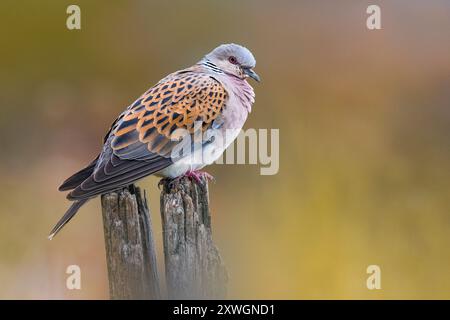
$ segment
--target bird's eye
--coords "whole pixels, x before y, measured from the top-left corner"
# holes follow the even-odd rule
[[[233,64],[237,64],[238,62],[236,58],[237,57],[231,56],[230,56],[228,60],[229,60],[229,62]]]

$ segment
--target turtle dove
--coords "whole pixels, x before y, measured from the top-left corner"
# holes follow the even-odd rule
[[[74,202],[50,233],[50,240],[73,217],[83,204],[96,196],[122,188],[140,179],[153,174],[169,179],[187,175],[196,179],[207,174],[198,170],[218,159],[226,148],[236,137],[245,122],[254,102],[254,91],[245,79],[249,77],[259,81],[259,77],[253,70],[256,62],[251,52],[244,47],[234,44],[223,44],[216,48],[191,67],[172,73],[161,80],[136,100],[115,120],[104,139],[104,145],[99,155],[87,167],[72,175],[59,187],[60,191],[71,190],[66,199]],[[189,135],[194,135],[196,130],[200,130],[204,136],[214,129],[225,136],[225,142],[213,139],[203,140],[200,148],[194,149],[194,153],[200,151],[202,162],[194,161],[192,156],[174,156],[174,150],[181,145],[180,139],[174,139],[173,134],[180,128]],[[191,148],[194,139],[190,139]]]

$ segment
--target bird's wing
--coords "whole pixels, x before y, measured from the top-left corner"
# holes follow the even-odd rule
[[[194,121],[202,122],[202,132],[210,127],[214,119],[221,113],[228,95],[221,83],[204,73],[185,72],[172,75],[164,79],[139,98],[126,112],[114,132],[115,137],[111,144],[115,154],[122,159],[133,159],[144,160],[149,156],[149,152],[158,154],[162,156],[169,156],[176,142],[171,140],[171,136],[176,129],[186,129],[191,135],[194,131]]]
[[[222,112],[229,96],[221,83],[207,74],[187,70],[175,73],[166,77],[140,97],[123,113],[115,123],[106,141],[95,170],[90,177],[68,195],[68,199],[73,200],[85,199],[123,187],[139,179],[163,169],[173,163],[171,156],[172,150],[180,141],[170,138],[176,129],[183,129],[192,135],[197,127],[193,123],[200,122],[202,133],[212,126],[213,122]]]

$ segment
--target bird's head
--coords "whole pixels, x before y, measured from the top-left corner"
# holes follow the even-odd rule
[[[256,64],[256,61],[252,53],[245,47],[235,44],[222,44],[206,55],[205,58],[217,66],[224,72],[242,79],[249,77],[259,82],[260,78],[253,70]]]

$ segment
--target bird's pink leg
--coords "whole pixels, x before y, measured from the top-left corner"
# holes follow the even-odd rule
[[[198,170],[189,170],[189,171],[185,173],[185,176],[195,181],[200,184],[201,183],[203,178],[207,180],[213,181],[215,180],[213,176],[206,172]]]
[[[189,171],[184,174],[184,175],[174,178],[164,178],[160,180],[158,184],[158,188],[161,188],[162,184],[169,183],[169,187],[171,187],[175,182],[179,180],[183,177],[187,177],[199,184],[201,183],[203,178],[210,181],[215,181],[215,178],[210,174],[206,172],[198,170],[189,170]]]

